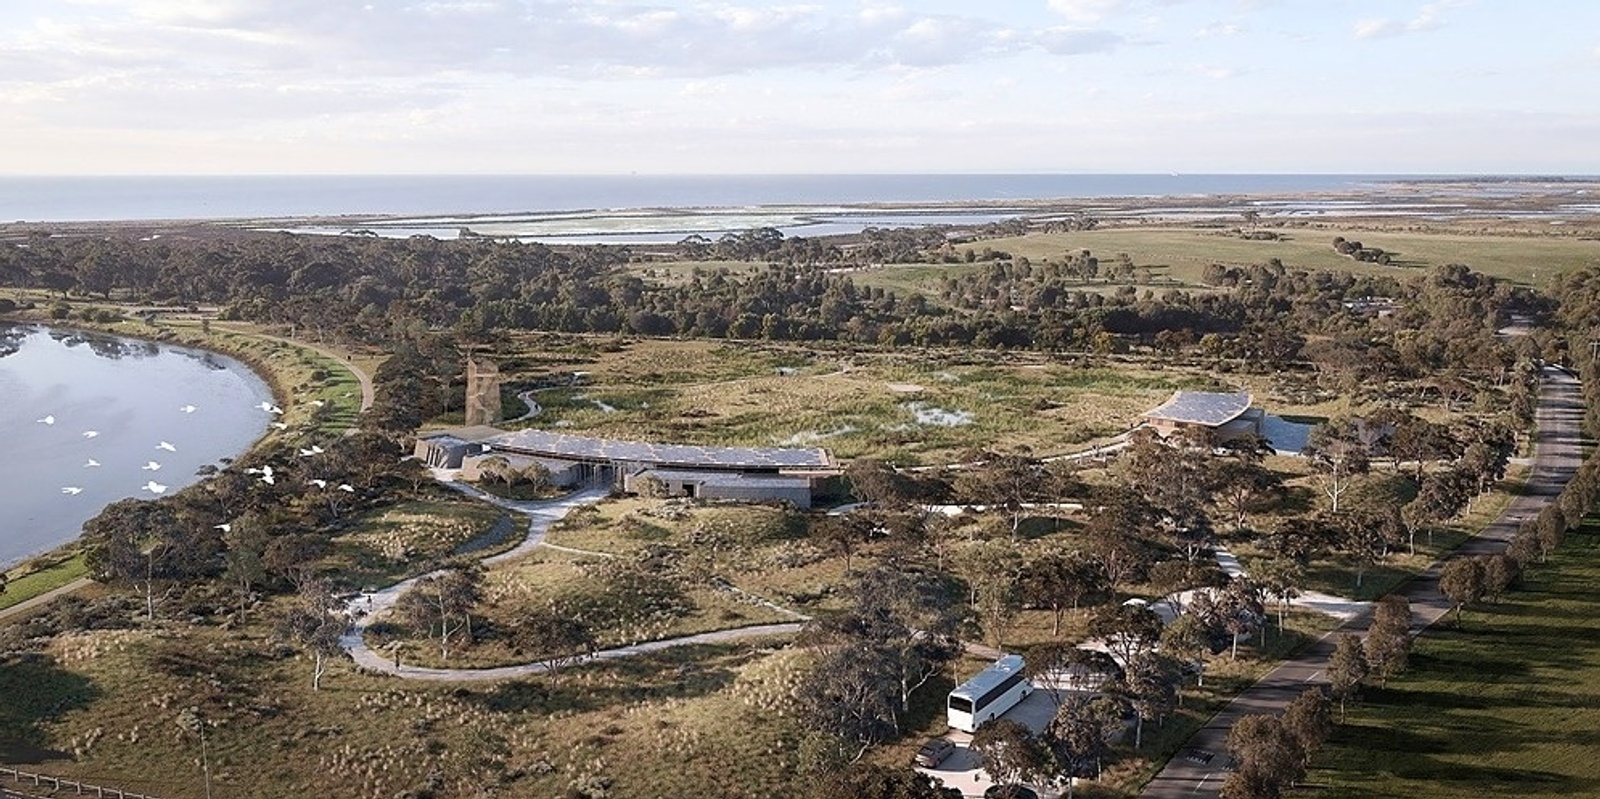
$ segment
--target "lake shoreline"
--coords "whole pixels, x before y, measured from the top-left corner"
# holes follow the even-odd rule
[[[209,333],[186,335],[171,326],[148,325],[132,318],[113,323],[98,323],[81,319],[60,320],[48,318],[48,310],[41,306],[31,310],[22,309],[0,315],[0,325],[13,325],[71,334],[104,336],[204,353],[227,359],[243,369],[266,389],[274,404],[284,408],[286,412],[293,410],[286,371],[242,347],[228,345],[231,336],[256,338],[253,334],[231,329],[224,335]],[[77,535],[65,543],[25,555],[13,562],[0,565],[0,571],[15,579],[34,572],[54,567],[77,556],[82,551],[81,527]],[[246,456],[258,448],[277,432],[268,427],[252,439],[246,447],[223,457],[230,461]],[[174,492],[181,493],[206,482],[202,479]],[[100,304],[79,300],[74,304],[84,308]]]

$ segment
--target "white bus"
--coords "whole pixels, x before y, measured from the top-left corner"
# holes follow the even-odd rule
[[[971,733],[979,726],[1002,715],[1031,693],[1033,687],[1024,675],[1024,659],[1019,655],[1006,655],[952,691],[948,700],[948,725],[952,728]]]

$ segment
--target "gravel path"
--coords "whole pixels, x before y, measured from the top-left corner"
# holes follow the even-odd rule
[[[439,571],[406,580],[378,591],[356,597],[347,607],[354,622],[341,638],[341,645],[360,668],[408,679],[435,681],[487,681],[539,675],[548,670],[544,664],[532,663],[492,668],[439,669],[408,666],[371,649],[364,641],[364,633],[369,626],[392,608],[402,594],[418,581]],[[609,557],[616,555],[548,544],[544,541],[549,527],[574,509],[597,502],[609,495],[609,488],[589,488],[558,500],[531,502],[507,500],[487,494],[453,480],[444,480],[445,484],[458,491],[525,516],[529,519],[529,530],[520,545],[506,552],[484,559],[485,566],[520,558],[540,546],[576,554]],[[582,663],[631,657],[675,647],[729,642],[749,638],[798,633],[808,616],[746,594],[764,606],[795,617],[800,621],[728,629],[601,650],[576,662]]]

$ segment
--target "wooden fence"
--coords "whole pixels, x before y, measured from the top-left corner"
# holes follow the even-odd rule
[[[50,776],[27,772],[0,766],[0,786],[13,785],[25,785],[31,788],[48,788],[54,796],[70,795],[79,796],[91,796],[97,799],[154,799],[154,797]]]

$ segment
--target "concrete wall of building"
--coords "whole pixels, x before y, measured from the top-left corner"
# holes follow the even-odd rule
[[[790,503],[802,510],[811,508],[811,492],[809,486],[784,487],[770,486],[742,486],[735,484],[710,484],[702,487],[702,497],[711,500],[739,501],[744,502],[767,502],[780,501]]]

